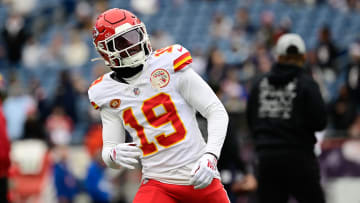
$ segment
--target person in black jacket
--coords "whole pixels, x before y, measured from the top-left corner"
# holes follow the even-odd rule
[[[249,128],[254,139],[255,147],[258,160],[257,174],[258,182],[258,197],[260,203],[286,203],[291,195],[301,203],[323,203],[325,200],[320,183],[320,176],[318,163],[314,151],[314,145],[316,142],[315,132],[323,130],[327,123],[326,108],[318,86],[311,76],[306,73],[303,67],[305,62],[305,44],[299,35],[295,34],[285,34],[279,38],[276,48],[276,52],[278,56],[277,61],[273,66],[270,72],[262,76],[255,81],[251,90],[247,106],[247,116]]]

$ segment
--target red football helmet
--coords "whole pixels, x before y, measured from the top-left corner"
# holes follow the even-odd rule
[[[152,51],[149,38],[144,24],[132,13],[126,10],[115,8],[114,9],[110,9],[102,13],[97,19],[93,31],[93,42],[97,50],[105,61],[105,64],[113,68],[136,67],[143,64]]]

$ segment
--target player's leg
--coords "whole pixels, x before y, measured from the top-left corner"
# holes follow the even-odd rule
[[[152,184],[152,182],[150,181],[146,183],[142,183],[139,189],[134,198],[133,203],[163,203],[161,202],[168,203],[176,203],[177,201],[165,190],[157,184]]]
[[[230,202],[228,198],[227,194],[222,184],[219,179],[214,179],[212,183],[207,187],[203,189],[199,189],[195,190],[193,185],[178,185],[162,183],[155,180],[151,180],[143,182],[138,191],[134,199],[133,203],[155,203],[159,202],[174,203],[178,202],[185,203],[228,203]]]
[[[299,163],[296,171],[294,171],[295,175],[296,175],[294,180],[291,185],[291,191],[295,198],[301,203],[325,203],[324,194],[320,182],[320,173],[318,163],[316,157],[312,156],[302,156],[301,159],[299,157]]]
[[[215,203],[230,203],[230,201],[226,192],[223,185],[222,184],[219,179],[214,179],[211,184],[207,187],[203,189],[196,189],[195,190],[193,186],[187,186],[187,189],[186,194],[181,200],[181,202],[188,203],[210,203],[208,202]]]
[[[219,189],[206,195],[204,199],[201,201],[197,201],[200,203],[206,203],[210,202],[215,203],[230,203],[230,201],[226,191],[224,188],[220,188],[222,189]]]

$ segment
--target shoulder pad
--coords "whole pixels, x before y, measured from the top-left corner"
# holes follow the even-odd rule
[[[190,53],[186,48],[181,45],[177,44],[176,44],[157,50],[156,51],[154,55],[156,57],[169,57],[170,60],[172,60],[173,67],[173,71],[176,72],[181,70],[185,70],[188,66],[186,66],[192,63],[192,58]]]
[[[101,76],[94,81],[93,81],[88,90],[88,96],[91,104],[96,110],[100,108],[101,107],[97,104],[98,102],[96,96],[97,98],[97,92],[96,94],[97,90],[96,85],[102,81],[104,76],[103,74],[102,76]]]

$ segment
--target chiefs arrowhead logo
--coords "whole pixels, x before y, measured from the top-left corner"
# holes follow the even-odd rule
[[[110,107],[113,108],[118,108],[119,107],[121,102],[120,99],[114,99],[110,101]]]

